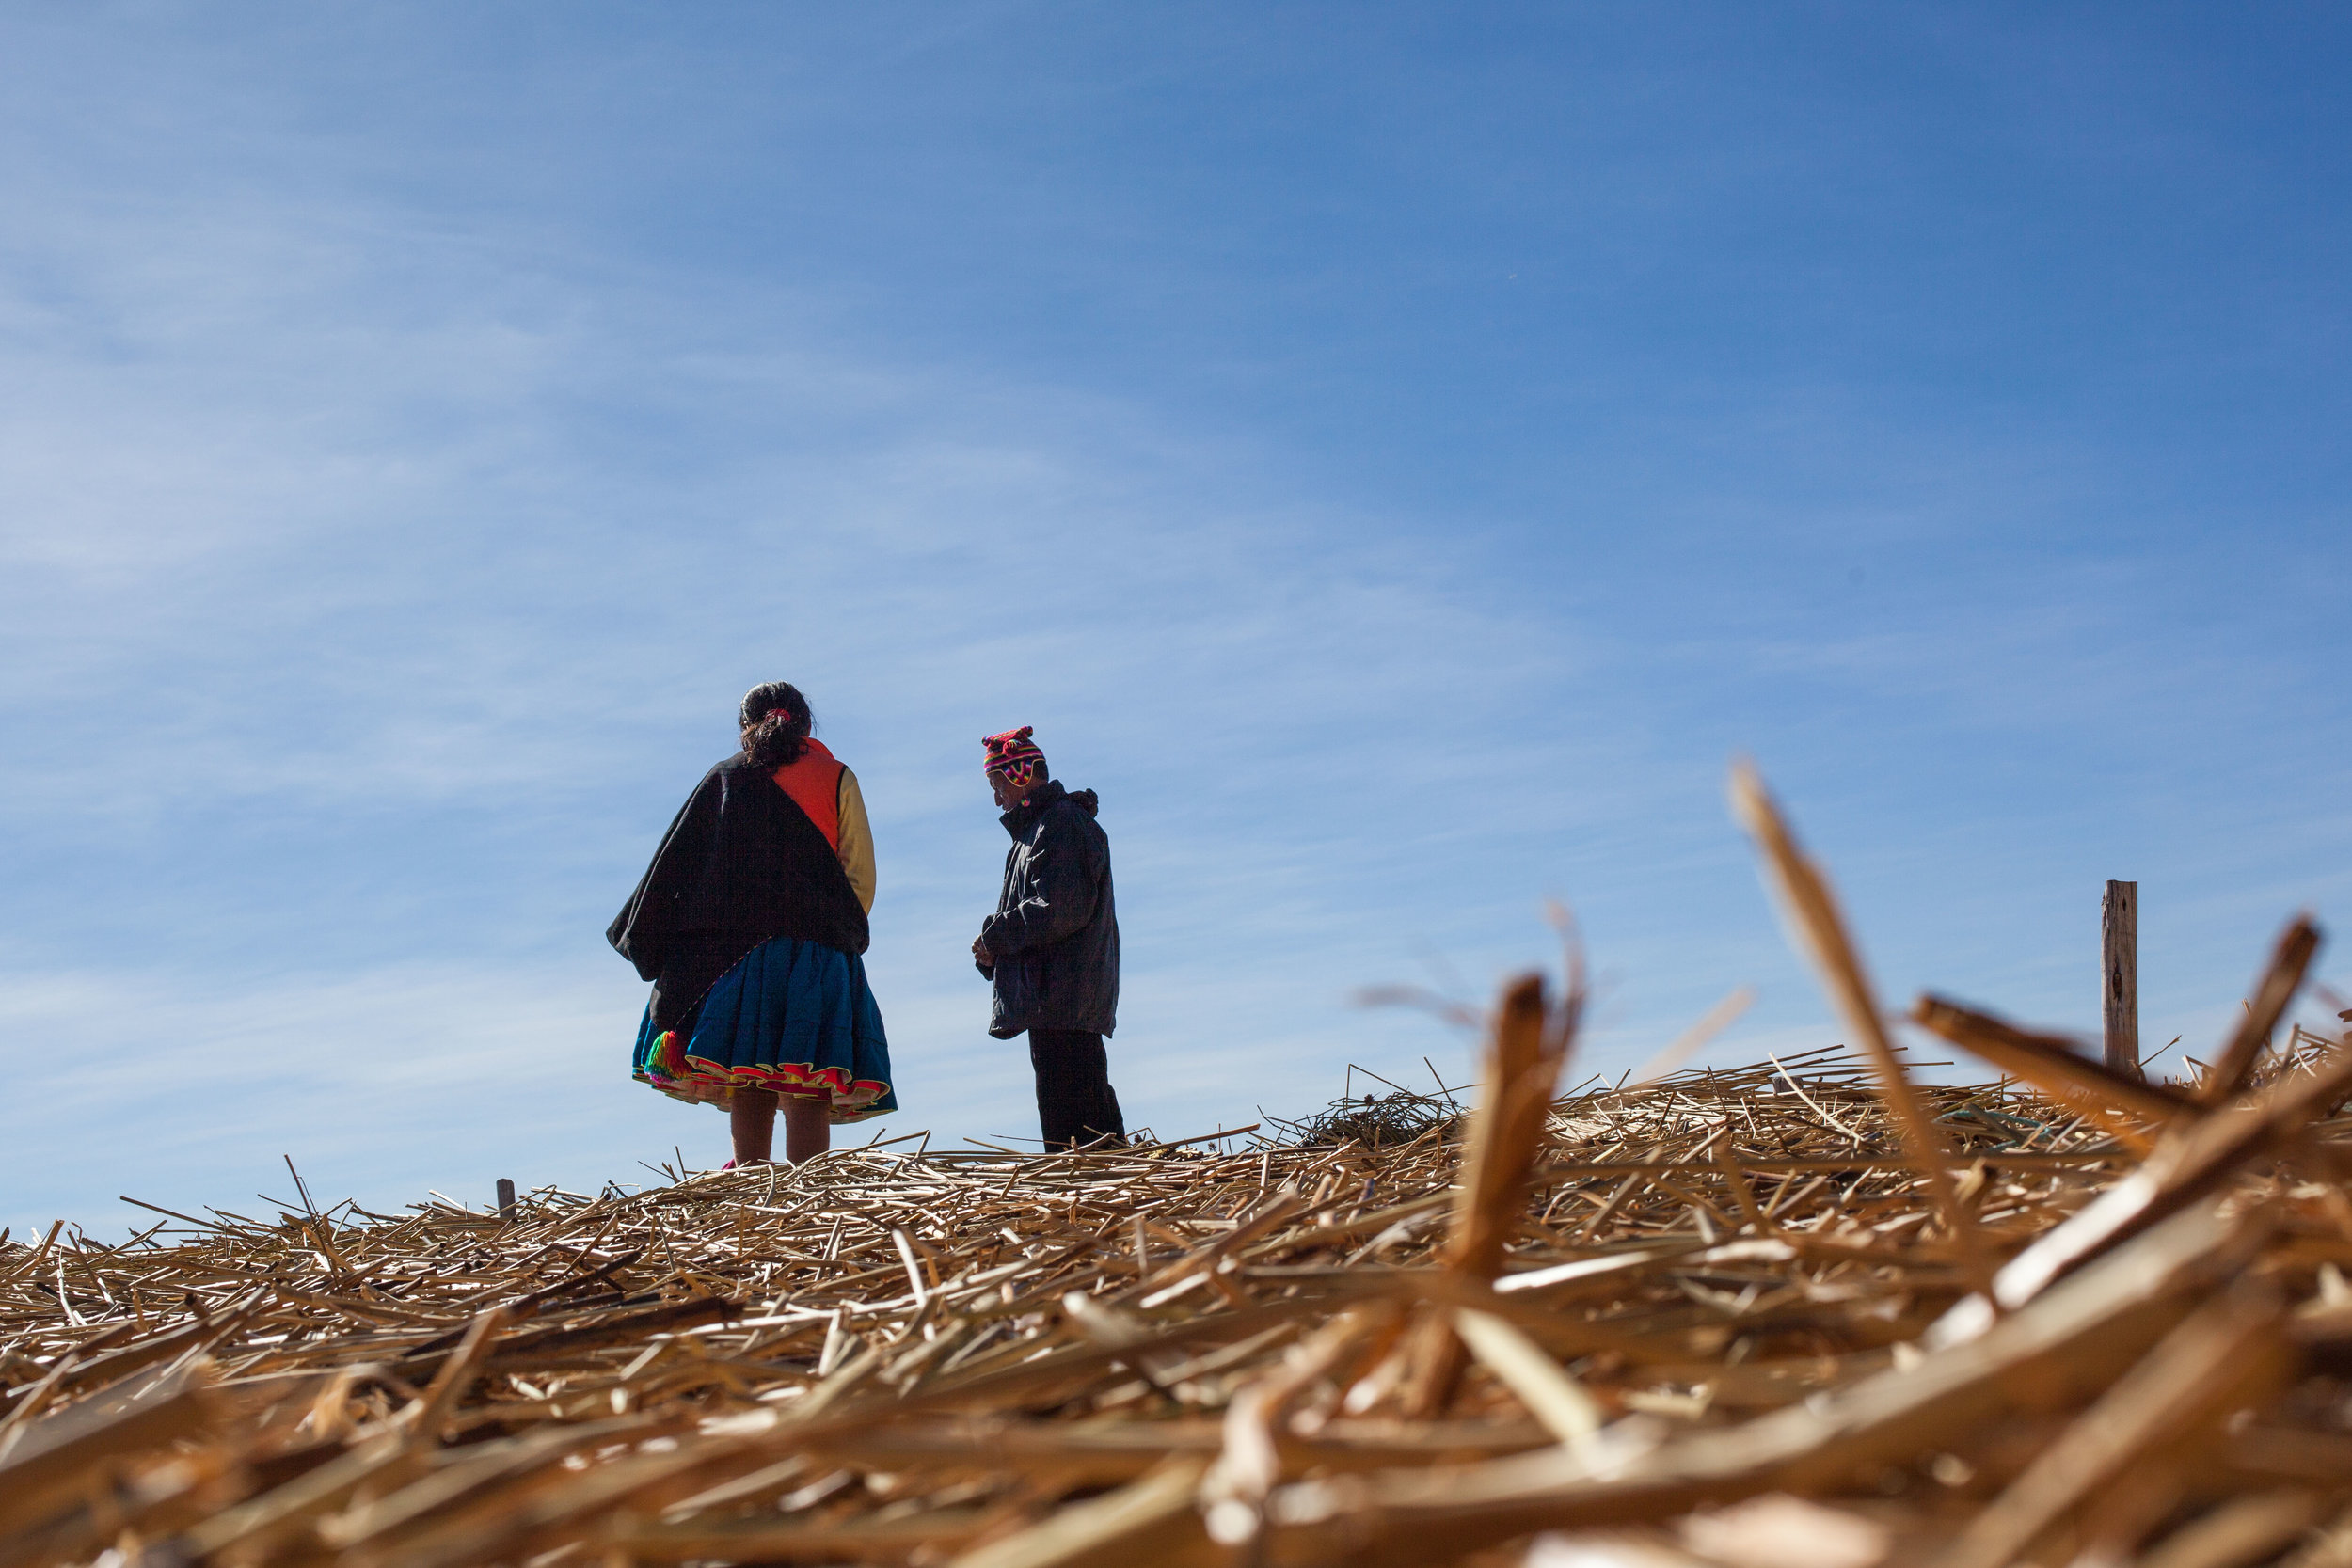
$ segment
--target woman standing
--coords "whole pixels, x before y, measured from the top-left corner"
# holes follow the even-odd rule
[[[736,1165],[769,1162],[779,1103],[785,1114],[787,1158],[797,1164],[829,1147],[829,1126],[895,1111],[883,1024],[862,966],[876,878],[870,832],[855,776],[811,736],[811,709],[794,686],[773,681],[753,689],[739,708],[742,751],[711,768],[677,814],[635,893],[607,932],[610,942],[654,988],[633,1053],[633,1077],[675,1098],[729,1111]]]

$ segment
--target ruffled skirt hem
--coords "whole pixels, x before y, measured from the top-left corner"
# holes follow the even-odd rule
[[[636,1080],[683,1102],[730,1109],[737,1089],[766,1089],[784,1097],[822,1099],[828,1102],[829,1121],[841,1125],[886,1114],[896,1107],[889,1083],[853,1078],[844,1069],[809,1063],[744,1064],[730,1066],[691,1053],[672,1030],[656,1038],[649,1061],[633,1074]]]
[[[898,1110],[883,1024],[857,956],[810,942],[780,938],[760,943],[729,969],[674,1027],[656,1034],[650,1005],[641,1025],[631,1065],[634,1079],[683,1102],[730,1109],[737,1092],[748,1089],[823,1101],[834,1124],[856,1121]]]

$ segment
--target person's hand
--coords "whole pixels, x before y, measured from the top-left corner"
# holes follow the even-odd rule
[[[976,962],[984,967],[993,965],[993,956],[983,936],[975,939],[972,948],[972,953]]]

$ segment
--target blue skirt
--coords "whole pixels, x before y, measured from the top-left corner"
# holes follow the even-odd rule
[[[884,1028],[859,957],[816,942],[778,937],[759,945],[729,970],[676,1028],[655,1035],[650,1006],[641,1025],[633,1058],[633,1077],[676,1099],[727,1108],[738,1088],[768,1089],[785,1095],[823,1099],[834,1123],[859,1120],[896,1110]]]

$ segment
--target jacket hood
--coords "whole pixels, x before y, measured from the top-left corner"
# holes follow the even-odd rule
[[[1057,781],[1050,780],[1036,790],[1026,802],[1000,815],[1000,821],[1009,832],[1017,836],[1056,805],[1068,800],[1092,817],[1098,814],[1099,797],[1092,789],[1070,791]]]

